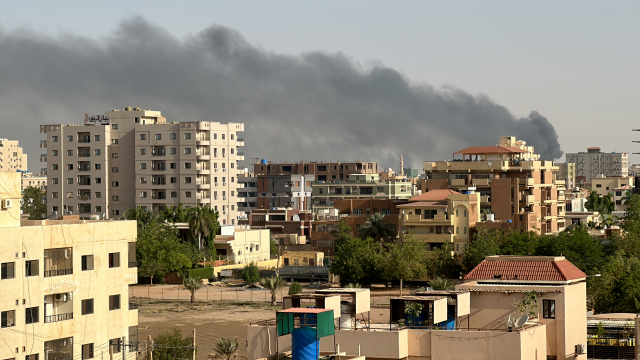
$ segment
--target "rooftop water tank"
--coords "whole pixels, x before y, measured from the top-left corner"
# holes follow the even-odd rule
[[[315,360],[319,359],[319,341],[316,334],[316,329],[309,327],[303,327],[299,328],[295,328],[292,333],[292,354],[292,359],[301,360]]]
[[[264,165],[268,164],[267,163],[267,159],[261,159],[260,163]]]

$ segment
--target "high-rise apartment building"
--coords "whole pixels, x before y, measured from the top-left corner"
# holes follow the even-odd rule
[[[27,155],[19,145],[19,141],[16,140],[0,139],[0,172],[9,172],[26,171],[28,167],[27,159]]]
[[[557,163],[554,165],[558,166],[558,170],[557,179],[565,181],[565,187],[568,189],[572,189],[579,185],[576,182],[576,164],[567,162],[563,163]]]
[[[127,107],[124,111],[107,111],[104,116],[90,117],[85,114],[85,123],[80,125],[40,125],[41,133],[46,133],[48,180],[48,216],[53,217],[76,213],[82,218],[97,216],[108,218],[122,216],[127,210],[140,206],[148,210],[159,210],[182,203],[184,207],[209,206],[218,211],[220,224],[235,224],[237,217],[237,177],[245,171],[238,168],[238,161],[244,160],[243,153],[238,151],[244,144],[244,139],[238,136],[244,131],[244,123],[223,123],[209,121],[167,122],[160,112]]]
[[[601,152],[601,148],[597,147],[589,147],[586,152],[570,153],[566,154],[566,162],[576,164],[576,181],[578,184],[582,183],[591,183],[591,179],[601,175],[605,177],[624,177],[628,176],[629,168],[629,162],[628,153],[607,153]]]
[[[565,180],[557,180],[558,167],[551,161],[542,161],[532,146],[526,146],[526,142],[518,140],[514,137],[499,137],[499,145],[466,148],[455,153],[463,158],[450,161],[424,162],[424,169],[427,176],[427,186],[429,191],[436,189],[451,189],[464,194],[473,191],[480,193],[480,206],[493,212],[496,220],[512,221],[512,225],[527,231],[531,230],[545,234],[557,232],[565,228],[564,216],[565,212]]]
[[[292,175],[297,174],[314,175],[314,181],[325,181],[348,180],[350,174],[378,174],[378,162],[312,162],[278,163],[268,162],[264,159],[259,163],[254,164],[254,174],[258,177],[262,175]]]
[[[136,359],[136,345],[138,341],[138,313],[135,307],[129,305],[128,286],[137,282],[136,244],[137,228],[135,221],[109,221],[63,220],[20,221],[20,173],[0,173],[0,227],[3,231],[2,249],[0,253],[1,275],[0,311],[1,315],[0,340],[0,359],[84,359],[99,358],[101,352],[108,353],[111,346],[116,359]]]

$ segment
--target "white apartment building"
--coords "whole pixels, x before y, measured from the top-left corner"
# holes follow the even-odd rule
[[[0,359],[83,359],[98,358],[112,347],[116,359],[136,359],[136,345],[138,341],[138,313],[135,306],[129,306],[128,285],[137,283],[137,265],[135,256],[137,235],[136,221],[106,221],[64,220],[20,221],[20,173],[0,173],[0,227],[3,231],[1,252],[0,301],[1,324],[0,329]]]
[[[605,177],[627,177],[629,172],[629,162],[628,153],[607,153],[601,152],[601,148],[597,147],[589,147],[586,152],[572,153],[566,153],[566,162],[575,164],[575,173],[577,185],[581,181],[587,183],[591,183],[591,179],[601,175]]]
[[[47,155],[43,159],[47,162],[48,186],[48,216],[52,218],[69,214],[78,214],[82,218],[100,217],[111,218],[121,216],[129,209],[141,206],[146,209],[160,211],[167,207],[177,205],[181,202],[185,207],[208,206],[218,211],[220,224],[235,224],[237,220],[237,176],[245,171],[238,168],[238,161],[244,160],[243,153],[237,150],[245,144],[239,134],[244,131],[244,123],[223,123],[209,121],[169,122],[160,112],[127,107],[124,111],[114,110],[105,112],[104,116],[90,117],[85,114],[85,123],[80,125],[40,125],[41,132],[46,134]]]
[[[46,192],[47,188],[47,177],[40,174],[22,173],[22,177],[21,179],[22,183],[21,185],[22,191],[29,187],[35,187]]]
[[[256,263],[270,259],[270,244],[271,238],[269,229],[251,229],[247,227],[221,226],[221,235],[216,236],[214,243],[217,253],[224,259],[228,259],[237,264],[248,264],[252,262]]]
[[[27,155],[19,145],[19,141],[16,140],[0,139],[0,172],[9,172],[26,171],[28,167],[27,159]]]

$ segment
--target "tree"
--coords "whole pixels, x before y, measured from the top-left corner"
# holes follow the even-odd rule
[[[623,205],[629,205],[633,197],[633,195],[632,191],[629,190],[625,192],[625,194],[621,200]]]
[[[377,241],[383,243],[387,240],[396,236],[394,226],[385,219],[383,214],[379,213],[375,213],[359,228],[358,232],[361,238],[365,239],[368,238],[372,238]]]
[[[502,241],[500,241],[500,253],[504,255],[509,255],[532,256],[536,254],[539,244],[540,236],[532,231],[526,232],[519,230],[511,231],[507,234],[502,236]]]
[[[242,279],[245,281],[246,285],[252,285],[257,283],[260,282],[259,270],[255,263],[251,262],[251,263],[244,267],[241,274]]]
[[[429,283],[430,287],[434,290],[454,290],[455,284],[455,282],[449,279],[440,277],[436,277],[436,278],[430,281]]]
[[[341,234],[339,242],[335,244],[334,259],[330,267],[330,271],[334,274],[339,275],[341,283],[346,283],[351,282],[358,283],[375,273],[375,265],[376,255],[381,245],[370,238],[364,239]]]
[[[277,292],[286,286],[286,282],[283,278],[277,277],[268,277],[270,278],[265,278],[260,281],[260,285],[268,290],[271,295],[271,305],[276,307],[276,298]]]
[[[192,263],[190,253],[190,249],[186,245],[181,243],[176,234],[176,229],[166,224],[154,221],[143,228],[138,228],[138,238],[136,246],[137,251],[138,271],[141,276],[151,278],[151,283],[153,283],[153,276],[163,276],[168,272],[176,271],[182,268],[186,268],[191,267]]]
[[[519,312],[524,315],[528,315],[529,317],[533,317],[537,315],[536,308],[538,307],[537,302],[537,297],[538,293],[535,291],[525,291],[520,299],[516,299],[511,305]]]
[[[214,351],[221,357],[226,360],[230,360],[237,351],[239,347],[238,343],[237,338],[233,340],[229,339],[219,338],[221,339],[217,339],[217,345]],[[212,357],[210,354],[210,360]]]
[[[600,277],[589,277],[587,282],[588,294],[587,301],[588,307],[593,309],[597,313],[635,313],[637,310],[636,305],[636,301],[640,299],[640,260],[635,256],[631,256],[623,251],[618,251],[612,256],[608,258],[606,264],[603,266]]]
[[[339,229],[333,230],[331,232],[333,238],[334,246],[337,246],[346,240],[347,240],[352,237],[352,228],[345,222],[343,221],[338,224],[338,228]]]
[[[209,236],[211,232],[215,233],[219,227],[217,216],[217,212],[215,212],[209,208],[205,207],[193,207],[188,210],[187,219],[192,236],[197,239],[197,245],[198,249],[203,249],[203,242],[201,238]]]
[[[29,214],[28,220],[43,220],[47,213],[47,206],[46,199],[47,195],[46,191],[44,191],[36,187],[29,186],[24,190],[22,200],[23,198],[23,203],[21,209],[24,214]]]
[[[303,289],[303,288],[301,284],[297,282],[293,282],[290,286],[289,290],[288,295],[293,295],[297,294],[302,293]]]
[[[191,358],[193,353],[193,336],[182,337],[181,329],[175,328],[171,331],[166,331],[158,334],[154,340],[154,343],[163,345],[154,347],[153,356],[154,360],[173,360],[183,358]]]
[[[478,232],[474,236],[474,240],[464,248],[462,263],[466,272],[470,272],[474,268],[488,256],[496,255],[500,253],[498,242],[501,234],[500,232],[494,232],[484,228],[480,228]]]
[[[603,264],[605,259],[605,254],[604,249],[599,240],[590,235],[587,228],[581,226],[571,230],[559,233],[557,236],[539,236],[538,247],[534,254],[538,256],[557,256],[562,255],[577,267],[587,274],[595,274]]]
[[[188,214],[187,209],[183,208],[183,204],[181,202],[176,206],[166,207],[161,216],[166,220],[171,223],[178,223],[187,222],[187,216]]]
[[[271,257],[278,256],[279,252],[278,249],[278,245],[277,245],[275,240],[273,238],[270,242],[270,253]]]
[[[600,196],[596,191],[592,191],[589,196],[586,203],[585,202],[585,207],[590,211],[596,211],[602,214],[609,214],[614,211],[615,207],[615,203],[612,198],[611,193],[604,196]]]
[[[383,250],[377,253],[375,266],[384,280],[389,281],[400,280],[400,296],[402,296],[403,280],[423,277],[427,275],[426,260],[427,262],[427,254],[424,242],[413,239],[409,237],[404,243],[400,244],[391,243],[385,245]]]
[[[427,269],[432,278],[435,278],[439,276],[452,279],[459,277],[462,269],[454,257],[453,252],[453,245],[450,243],[444,243],[443,245],[433,251],[432,256],[427,261]]]
[[[195,294],[198,290],[202,288],[203,284],[203,280],[198,277],[188,277],[183,280],[183,284],[186,289],[191,292],[191,303],[195,303]]]

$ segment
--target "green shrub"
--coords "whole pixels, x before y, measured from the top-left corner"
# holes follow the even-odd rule
[[[186,270],[185,274],[187,278],[192,278],[209,279],[214,277],[213,268],[209,267],[204,267],[206,268],[202,268],[192,269]]]
[[[260,281],[259,270],[257,266],[252,262],[251,263],[244,267],[242,271],[241,278],[245,281],[247,285],[252,285],[259,282]]]
[[[293,295],[301,293],[303,290],[303,289],[302,285],[297,282],[293,282],[290,287],[289,290],[288,295]]]

